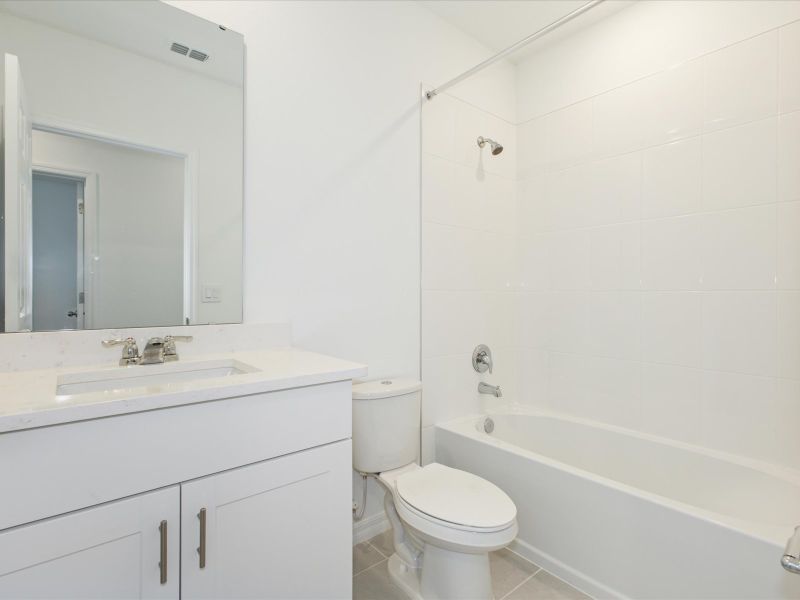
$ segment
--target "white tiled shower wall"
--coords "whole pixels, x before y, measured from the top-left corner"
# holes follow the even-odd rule
[[[424,106],[422,140],[422,295],[423,459],[431,458],[431,425],[468,413],[480,411],[500,402],[491,396],[477,394],[477,385],[480,380],[501,385],[505,397],[515,398],[517,355],[514,331],[516,228],[515,222],[516,204],[516,127],[514,115],[514,67],[508,64],[502,64],[485,72],[481,88],[492,92],[490,96],[477,97],[477,88],[456,87],[452,93],[443,93]],[[481,342],[492,348],[495,364],[493,373],[477,374],[470,365],[473,348]],[[492,157],[489,146],[480,149],[476,143],[479,135],[495,138],[504,145],[504,153]]]
[[[454,98],[433,100],[423,111],[423,372],[427,424],[485,408],[473,392],[468,362],[473,343],[486,342],[496,349],[499,369],[488,381],[509,387],[508,397],[518,402],[800,468],[800,441],[794,433],[800,418],[800,28],[800,3],[672,3],[642,2],[545,50],[516,66],[516,132],[487,115],[458,119],[471,106]],[[483,171],[465,151],[481,127],[505,143],[508,159],[517,159],[516,170],[483,153]],[[493,169],[503,185],[516,178],[516,202],[480,175]],[[444,133],[453,122],[453,148]]]

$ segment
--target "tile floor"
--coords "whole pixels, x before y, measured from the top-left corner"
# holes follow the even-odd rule
[[[567,584],[534,564],[507,550],[501,550],[490,555],[493,589],[496,600],[589,600],[588,596]],[[387,568],[387,559],[392,553],[391,532],[387,531],[367,541],[353,547],[353,565],[354,573],[353,592],[354,600],[406,600],[404,594],[390,580]]]

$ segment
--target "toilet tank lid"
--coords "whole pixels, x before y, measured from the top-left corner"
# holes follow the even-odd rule
[[[421,382],[412,378],[383,378],[377,380],[362,382],[353,384],[352,391],[353,399],[360,400],[367,400],[387,398],[412,393],[421,390],[422,386]]]

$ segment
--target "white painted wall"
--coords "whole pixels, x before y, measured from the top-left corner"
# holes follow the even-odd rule
[[[242,126],[239,116],[242,111],[242,88],[216,80],[199,76],[195,73],[37,23],[0,12],[0,54],[8,52],[19,56],[33,122],[47,119],[109,137],[125,139],[146,146],[171,150],[193,155],[197,161],[199,271],[197,292],[204,283],[222,286],[222,303],[199,304],[197,316],[200,322],[235,322],[241,319],[242,258],[241,231],[242,224],[241,187]]]
[[[420,82],[443,82],[491,53],[414,2],[174,2],[175,5],[244,33],[247,50],[246,94],[245,257],[245,321],[291,320],[296,345],[369,364],[371,377],[401,374],[420,375],[419,258]],[[382,513],[382,493],[371,493],[367,518]],[[513,103],[501,96],[504,107],[513,112]]]
[[[800,158],[800,2],[640,2],[519,64],[517,82],[519,157],[518,218],[520,241],[519,345],[522,401],[533,405],[799,468],[800,447],[794,426],[800,421],[800,182],[797,175]]]
[[[183,291],[184,159],[87,139],[77,138],[34,130],[32,152],[34,164],[96,174],[97,190],[95,209],[97,232],[88,232],[87,239],[94,242],[94,248],[86,247],[90,268],[88,275],[92,282],[94,312],[91,328],[136,327],[177,325],[183,323]]]

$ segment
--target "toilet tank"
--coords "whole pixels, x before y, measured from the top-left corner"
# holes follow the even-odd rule
[[[416,461],[420,442],[420,399],[422,383],[414,379],[394,378],[353,384],[353,468],[364,473],[378,473],[398,468]]]

